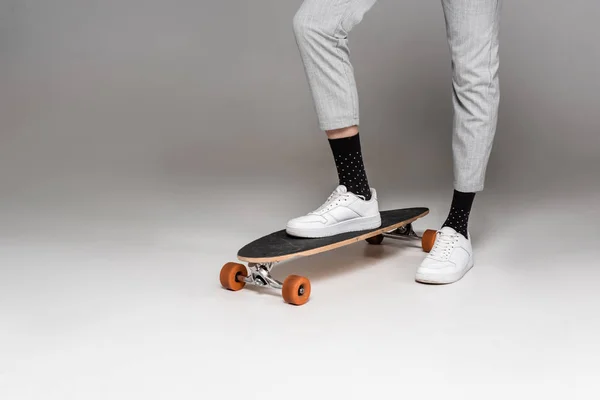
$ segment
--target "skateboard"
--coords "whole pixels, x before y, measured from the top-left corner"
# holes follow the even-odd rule
[[[414,239],[421,240],[421,246],[424,251],[429,252],[435,240],[436,230],[426,230],[421,237],[413,229],[412,223],[425,216],[429,213],[429,208],[416,208],[393,209],[380,212],[382,222],[379,228],[353,232],[344,233],[322,238],[302,238],[291,236],[284,230],[277,231],[257,239],[241,248],[237,255],[238,260],[247,263],[248,267],[241,263],[231,262],[225,264],[222,268],[220,274],[220,282],[223,287],[231,291],[237,291],[249,284],[281,290],[282,296],[286,303],[299,306],[305,304],[309,299],[311,292],[310,281],[305,277],[290,274],[282,283],[271,276],[272,269],[278,263],[295,258],[313,255],[356,243],[364,240],[371,245],[380,245],[385,238],[400,239]]]

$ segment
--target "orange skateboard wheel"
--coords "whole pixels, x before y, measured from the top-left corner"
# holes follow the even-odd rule
[[[435,230],[428,229],[423,233],[422,240],[422,248],[425,252],[429,253],[433,247],[434,244],[436,239],[437,231]]]
[[[311,292],[311,287],[310,282],[307,278],[299,276],[294,275],[290,275],[284,281],[282,289],[282,293],[284,301],[290,304],[295,305],[301,305],[305,304],[308,300],[310,296]]]
[[[248,275],[246,267],[242,264],[230,262],[224,265],[221,270],[220,275],[220,279],[221,285],[225,288],[229,290],[236,291],[240,290],[244,287],[246,283],[242,280],[237,280],[238,276],[246,277]]]
[[[378,245],[382,243],[384,239],[384,235],[380,234],[379,235],[368,238],[366,240],[369,244],[374,245]]]

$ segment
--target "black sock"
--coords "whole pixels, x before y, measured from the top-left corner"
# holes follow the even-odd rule
[[[475,194],[476,193],[465,193],[454,190],[453,198],[451,208],[447,219],[443,225],[443,227],[451,227],[466,238],[468,238],[468,222],[471,209]]]
[[[339,184],[345,186],[351,192],[359,196],[363,196],[366,200],[370,200],[371,194],[362,157],[359,133],[351,137],[336,139],[329,139],[329,143],[334,157],[339,179]]]

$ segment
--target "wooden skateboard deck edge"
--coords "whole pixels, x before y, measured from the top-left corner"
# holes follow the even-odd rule
[[[280,262],[294,258],[313,255],[349,245],[378,235],[387,232],[394,230],[411,223],[429,214],[429,209],[421,214],[415,217],[390,225],[381,227],[377,230],[358,236],[328,245],[317,248],[284,255],[282,256],[257,258],[243,257],[238,255],[238,260],[250,263],[273,263]]]

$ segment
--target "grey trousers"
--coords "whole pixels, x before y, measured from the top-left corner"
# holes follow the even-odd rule
[[[502,0],[441,0],[445,17],[447,37],[451,55],[452,77],[452,99],[454,111],[452,148],[454,163],[454,186],[457,191],[476,192],[483,190],[486,170],[495,135],[500,94],[498,74],[499,62],[499,32],[500,12]],[[331,130],[359,125],[359,101],[352,65],[349,58],[348,34],[360,21],[377,0],[304,0],[293,20],[294,32],[316,110],[319,125],[322,130]]]

